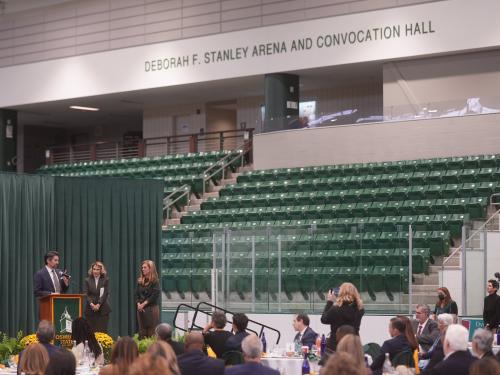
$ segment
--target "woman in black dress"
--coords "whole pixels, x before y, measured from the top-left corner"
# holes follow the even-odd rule
[[[332,291],[329,291],[326,305],[321,318],[321,322],[324,324],[330,324],[331,328],[331,331],[329,339],[326,347],[332,351],[336,351],[336,332],[339,327],[343,325],[348,325],[353,327],[358,336],[362,317],[364,313],[363,303],[356,287],[351,283],[343,283],[340,287],[337,297]]]
[[[108,301],[109,293],[109,280],[107,276],[106,268],[102,262],[96,261],[91,266],[88,272],[88,276],[84,282],[84,293],[86,296],[85,316],[94,333],[95,332],[102,332],[107,333],[108,322],[111,309]]]
[[[139,328],[139,337],[141,338],[153,336],[155,328],[159,323],[160,318],[159,305],[160,290],[158,274],[154,262],[150,260],[144,260],[141,265],[141,273],[137,283],[136,294],[136,299],[137,317]]]

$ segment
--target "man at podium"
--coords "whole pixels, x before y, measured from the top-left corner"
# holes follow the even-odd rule
[[[45,266],[34,274],[34,293],[36,298],[41,298],[48,295],[56,293],[57,294],[66,293],[68,289],[70,280],[69,276],[57,268],[59,264],[59,253],[55,250],[47,252],[44,257],[45,262]]]

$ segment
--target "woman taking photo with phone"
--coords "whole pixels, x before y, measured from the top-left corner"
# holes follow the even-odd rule
[[[159,306],[158,306],[160,294],[159,280],[155,264],[150,260],[144,260],[141,265],[141,270],[136,289],[136,300],[137,316],[139,328],[139,337],[141,338],[153,336],[155,328],[159,323]]]
[[[336,351],[336,332],[339,327],[343,325],[348,325],[353,327],[358,336],[362,317],[364,313],[363,303],[356,287],[351,283],[343,283],[340,287],[337,296],[332,289],[328,293],[327,302],[321,317],[321,322],[324,324],[330,324],[331,328],[330,336],[327,342],[327,348],[332,351]]]

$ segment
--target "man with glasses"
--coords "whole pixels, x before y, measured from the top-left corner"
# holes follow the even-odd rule
[[[418,343],[425,352],[428,351],[433,344],[440,335],[439,331],[438,324],[430,318],[430,309],[428,305],[424,304],[418,304],[416,310],[416,319],[412,321],[412,326],[417,338]]]

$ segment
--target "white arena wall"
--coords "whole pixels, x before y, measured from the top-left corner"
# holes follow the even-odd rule
[[[350,125],[286,131],[259,134],[254,137],[254,169],[264,169],[367,162],[405,160],[438,157],[496,153],[500,152],[500,113],[474,116],[454,117],[420,120]]]

